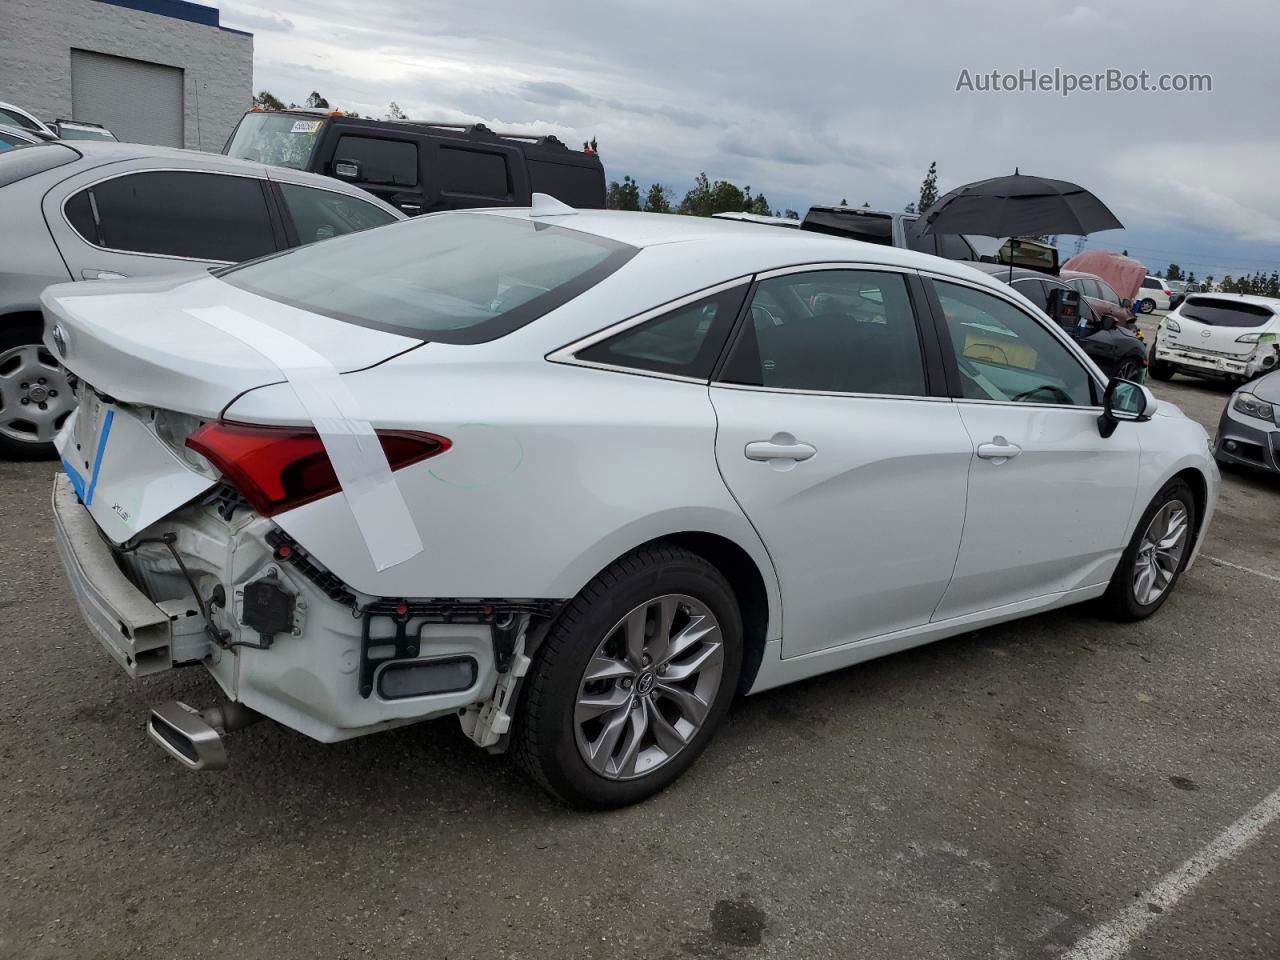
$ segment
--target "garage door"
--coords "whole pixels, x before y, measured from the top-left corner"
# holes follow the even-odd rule
[[[109,128],[119,140],[155,145],[183,147],[183,70],[179,68],[81,50],[72,49],[71,58],[73,118],[101,124]]]

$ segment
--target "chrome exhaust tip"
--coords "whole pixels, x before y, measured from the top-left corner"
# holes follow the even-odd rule
[[[147,735],[169,754],[190,770],[224,769],[227,765],[228,759],[222,732],[209,723],[196,709],[177,701],[171,701],[152,708],[147,723]]]

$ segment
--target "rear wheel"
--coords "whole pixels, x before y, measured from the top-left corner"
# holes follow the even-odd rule
[[[1156,309],[1156,304],[1154,300],[1149,298],[1144,298],[1141,302],[1140,306],[1141,310],[1144,314],[1150,314]]]
[[[520,709],[514,745],[518,760],[537,782],[560,799],[579,807],[610,808],[635,803],[665,788],[694,763],[722,721],[737,685],[742,657],[742,627],[733,591],[717,569],[698,556],[678,548],[660,545],[635,551],[604,570],[566,607],[537,652]]]
[[[1111,613],[1118,619],[1131,621],[1145,618],[1158,610],[1172,591],[1192,551],[1197,512],[1191,489],[1185,481],[1174,478],[1159,492],[1145,511],[1115,571],[1104,600]]]
[[[40,341],[41,329],[38,324],[22,323],[0,330],[0,456],[8,459],[29,460],[56,457],[52,440],[74,407],[74,399],[65,374],[56,359]]]
[[[1147,369],[1149,376],[1156,380],[1163,381],[1170,381],[1173,377],[1176,369],[1169,362],[1156,359],[1156,346],[1154,341],[1148,353],[1148,365]]]

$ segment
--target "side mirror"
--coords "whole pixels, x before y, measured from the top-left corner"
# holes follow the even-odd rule
[[[1112,435],[1120,422],[1145,422],[1153,417],[1157,407],[1156,398],[1148,388],[1135,382],[1118,378],[1112,378],[1105,389],[1103,401],[1103,412],[1098,419],[1099,434],[1105,438]]]
[[[1048,305],[1048,312],[1051,318],[1066,332],[1073,335],[1077,333],[1077,326],[1081,318],[1080,301],[1082,295],[1077,291],[1061,287],[1055,287],[1049,292]]]
[[[358,161],[339,159],[334,161],[333,171],[335,177],[344,179],[357,180],[360,178],[360,166]]]

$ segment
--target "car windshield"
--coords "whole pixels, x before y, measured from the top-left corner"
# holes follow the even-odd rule
[[[223,151],[226,155],[243,159],[301,170],[307,169],[314,148],[325,122],[323,118],[309,118],[277,113],[248,113],[240,121]]]
[[[259,295],[354,324],[421,339],[455,343],[476,343],[495,339],[561,306],[612,273],[635,254],[638,248],[592,235],[544,223],[499,216],[453,213],[425,217],[338,238],[222,271],[218,275],[226,282]]]

